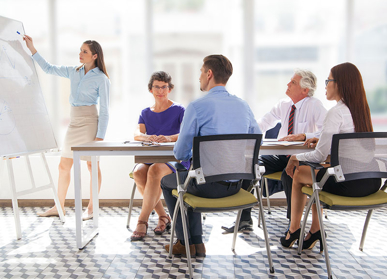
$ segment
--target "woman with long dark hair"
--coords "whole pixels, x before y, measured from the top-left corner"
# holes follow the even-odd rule
[[[313,183],[309,166],[299,166],[299,161],[307,161],[317,163],[325,161],[330,152],[332,138],[333,134],[360,132],[373,132],[370,114],[370,110],[368,105],[361,75],[356,66],[350,63],[343,63],[332,68],[326,82],[326,98],[337,102],[336,106],[329,110],[324,121],[320,139],[315,138],[307,140],[306,143],[310,148],[316,146],[314,151],[299,154],[291,156],[286,169],[287,174],[293,178],[291,214],[291,221],[289,229],[285,236],[280,238],[281,244],[285,247],[291,247],[300,235],[300,224],[306,199],[306,195],[303,194],[301,190],[303,186],[309,186]],[[334,178],[330,177],[327,181],[322,190],[331,193],[344,196],[357,197],[367,196],[379,190],[381,183],[380,179],[367,179],[352,181],[336,182]],[[322,252],[321,241],[321,234],[315,203],[312,207],[312,224],[310,230],[303,243],[303,249],[309,249],[313,248],[316,242],[320,240],[320,249]],[[316,172],[316,178],[319,182],[327,170],[325,168]]]
[[[61,159],[59,166],[58,193],[59,200],[63,210],[71,176],[70,172],[73,164],[73,155],[70,147],[95,140],[100,141],[104,139],[109,119],[109,99],[110,83],[108,74],[106,70],[102,48],[98,42],[91,40],[85,41],[80,48],[79,58],[81,66],[57,66],[49,64],[37,51],[30,36],[25,35],[24,39],[35,61],[37,62],[44,72],[62,77],[69,78],[71,83],[71,91],[69,100],[71,105],[70,122],[62,149]],[[90,200],[88,206],[83,216],[83,220],[91,219],[93,217],[92,198],[92,193],[90,193]],[[58,216],[58,209],[54,206],[45,212],[37,214],[42,217]],[[91,175],[91,166],[90,157],[81,157],[82,160],[86,160]],[[98,187],[101,188],[101,173],[98,161]],[[99,101],[99,115],[97,109],[98,99]]]

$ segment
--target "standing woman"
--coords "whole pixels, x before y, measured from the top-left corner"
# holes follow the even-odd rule
[[[300,236],[300,224],[307,196],[303,194],[301,189],[304,185],[310,187],[313,182],[309,166],[299,166],[299,161],[305,161],[317,163],[324,162],[330,153],[332,138],[333,134],[367,132],[373,132],[371,120],[370,110],[368,105],[361,75],[356,66],[350,63],[343,63],[332,68],[326,83],[326,98],[329,100],[335,100],[338,104],[329,110],[324,121],[320,139],[315,138],[306,140],[305,145],[312,147],[316,146],[314,151],[299,154],[291,156],[286,169],[287,174],[293,178],[293,184],[291,210],[291,223],[288,231],[285,236],[280,239],[282,246],[287,247],[291,247]],[[352,197],[363,197],[374,193],[379,190],[381,183],[381,179],[365,179],[350,181],[338,182],[331,176],[324,185],[322,191],[328,192],[338,195]],[[317,213],[317,209],[315,204],[312,205],[312,224],[309,232],[303,242],[303,249],[312,249],[318,240],[320,243],[320,251],[323,252],[320,229]],[[320,181],[325,173],[327,168],[316,171],[316,180]]]
[[[71,177],[71,170],[73,163],[73,153],[70,147],[95,140],[100,141],[104,140],[109,118],[109,99],[110,83],[108,74],[105,66],[102,48],[98,42],[91,40],[85,41],[80,48],[79,58],[82,65],[78,66],[55,66],[48,63],[37,51],[30,36],[25,35],[23,39],[31,52],[34,59],[37,62],[44,72],[62,77],[69,78],[71,83],[71,92],[69,100],[71,105],[70,122],[66,135],[62,151],[59,167],[58,192],[59,201],[64,211],[65,200]],[[90,200],[87,208],[83,215],[83,220],[91,219],[93,216],[91,184],[90,186]],[[59,216],[58,210],[55,206],[43,213],[38,213],[40,217]],[[86,161],[91,175],[91,166],[90,157],[81,157],[81,159]],[[98,161],[98,187],[101,188],[101,173]],[[96,106],[98,102],[98,97],[100,102],[99,115]]]

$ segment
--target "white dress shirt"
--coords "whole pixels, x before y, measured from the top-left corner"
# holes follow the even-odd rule
[[[294,104],[296,107],[294,121],[293,134],[305,133],[306,139],[320,136],[321,131],[325,117],[327,112],[321,101],[313,97],[307,97]],[[257,121],[262,131],[265,132],[275,126],[277,122],[281,121],[281,128],[278,135],[278,139],[282,138],[288,135],[289,116],[293,102],[290,98],[282,100],[277,104],[270,111]]]
[[[348,107],[340,100],[337,105],[330,109],[327,114],[326,118],[325,118],[320,138],[314,151],[298,154],[296,156],[299,161],[307,161],[317,163],[323,162],[331,152],[331,146],[332,138],[333,134],[349,133],[353,133],[355,129],[353,121],[352,116]]]

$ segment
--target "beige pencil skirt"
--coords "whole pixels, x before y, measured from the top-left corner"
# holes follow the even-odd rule
[[[73,158],[73,152],[71,151],[71,147],[74,146],[89,142],[94,140],[96,136],[98,127],[98,112],[95,104],[91,106],[85,106],[71,107],[70,118],[70,123],[67,131],[62,149],[62,153],[61,156],[67,158]],[[91,161],[91,156],[81,156],[81,160]]]

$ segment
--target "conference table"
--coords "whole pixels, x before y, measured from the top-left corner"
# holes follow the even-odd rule
[[[79,249],[83,249],[99,232],[99,208],[97,164],[98,156],[134,156],[135,163],[163,163],[176,160],[173,154],[174,143],[168,143],[157,145],[150,145],[140,142],[120,142],[95,141],[72,147],[74,163],[74,186],[76,230],[76,244]],[[80,156],[91,156],[92,174],[93,222],[93,229],[84,236],[82,226],[82,208],[81,185],[81,175]],[[303,146],[303,142],[286,142],[264,141],[260,149],[259,155],[290,155],[310,151],[307,147]]]

